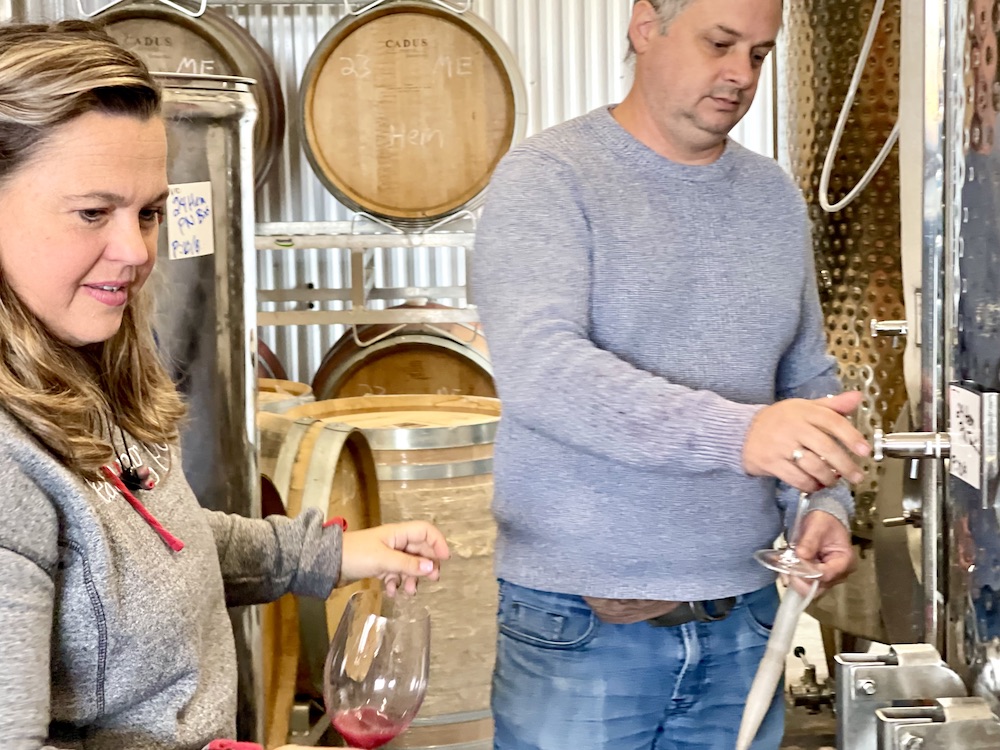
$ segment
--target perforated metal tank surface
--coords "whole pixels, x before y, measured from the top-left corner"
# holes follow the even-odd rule
[[[830,214],[821,209],[818,197],[822,168],[873,11],[874,0],[798,0],[786,4],[784,37],[778,53],[778,92],[779,158],[800,186],[807,201],[812,230],[819,289],[831,353],[836,357],[845,388],[860,390],[865,398],[854,423],[870,439],[877,428],[891,429],[907,402],[903,368],[903,347],[884,337],[871,337],[869,320],[904,319],[900,239],[899,167],[896,148],[860,197],[843,210]],[[836,203],[855,186],[878,155],[895,122],[898,110],[901,0],[888,0],[837,156],[830,181],[830,203]],[[875,498],[883,468],[866,461],[867,479],[855,488],[856,514],[853,531],[861,541],[859,570],[849,581],[813,607],[821,623],[868,638],[883,639],[873,556],[869,543],[876,518]]]

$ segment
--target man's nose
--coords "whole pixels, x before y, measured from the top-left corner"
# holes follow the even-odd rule
[[[741,90],[747,89],[753,83],[756,73],[753,63],[750,57],[739,54],[732,54],[728,60],[729,66],[726,72],[726,79]]]

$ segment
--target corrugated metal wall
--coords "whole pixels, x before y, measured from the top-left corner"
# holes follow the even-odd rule
[[[528,136],[605,103],[619,101],[628,89],[629,75],[625,63],[626,33],[632,0],[473,0],[470,11],[482,16],[514,53],[525,83],[528,106]],[[327,221],[351,218],[350,212],[334,200],[316,178],[302,152],[298,130],[298,86],[310,56],[320,39],[345,13],[343,2],[330,1],[323,3],[304,2],[224,4],[218,6],[247,29],[273,58],[283,90],[289,129],[280,158],[258,195],[258,222]],[[349,277],[347,251],[327,250],[261,251],[258,257],[260,289],[342,288]],[[425,247],[415,252],[385,248],[379,255],[377,283],[381,286],[448,286],[465,284],[464,250]],[[262,339],[277,353],[292,379],[310,380],[325,352],[341,333],[340,326],[281,326],[261,330]],[[773,100],[769,66],[753,109],[733,135],[737,140],[762,153],[773,155]],[[80,16],[77,3],[66,0],[29,1],[27,11],[31,20]],[[82,0],[87,10],[99,8],[98,0]],[[323,302],[323,309],[337,309],[341,302]],[[463,304],[464,300],[440,300],[446,304]],[[272,302],[260,309],[276,309]]]

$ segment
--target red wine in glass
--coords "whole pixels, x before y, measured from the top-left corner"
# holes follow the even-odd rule
[[[402,595],[391,599],[378,592],[362,592],[351,597],[330,645],[324,671],[324,698],[327,712],[336,731],[353,747],[369,750],[383,746],[407,728],[415,717],[426,692],[429,663],[430,621],[428,611]]]
[[[366,750],[380,747],[390,741],[408,727],[410,721],[395,722],[392,718],[370,706],[365,706],[359,709],[341,711],[332,717],[332,725],[350,746]]]

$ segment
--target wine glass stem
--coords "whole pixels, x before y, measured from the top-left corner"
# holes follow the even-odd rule
[[[796,514],[794,518],[792,526],[787,539],[788,547],[793,550],[798,542],[804,517],[808,511],[809,501],[809,494],[805,492],[800,492]]]

